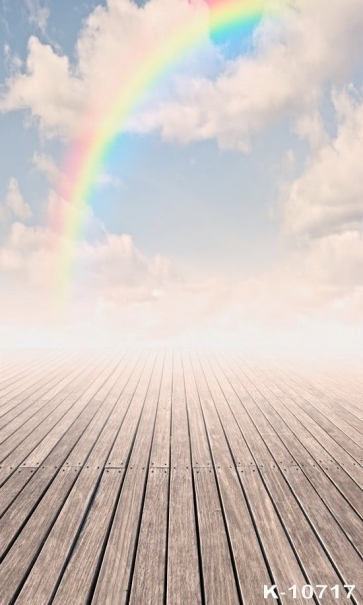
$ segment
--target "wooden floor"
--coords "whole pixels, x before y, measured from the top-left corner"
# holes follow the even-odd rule
[[[261,605],[265,603],[363,603],[363,372],[256,363],[236,353],[186,349],[180,350],[143,350],[87,354],[56,351],[2,354],[0,378],[0,404],[1,564],[0,579],[1,605],[13,603],[24,605],[124,605]],[[350,597],[346,585],[356,585]],[[275,584],[278,600],[270,593]],[[309,584],[316,590],[311,599]]]

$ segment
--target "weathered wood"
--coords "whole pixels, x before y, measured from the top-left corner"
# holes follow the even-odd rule
[[[100,437],[80,473],[79,479],[70,493],[58,518],[55,523],[41,552],[30,573],[18,598],[19,603],[48,603],[55,585],[59,578],[63,567],[74,543],[90,503],[97,488],[100,477],[111,447],[112,440],[108,439],[108,435],[104,430]],[[42,577],[42,569],[47,568],[51,566],[51,571],[46,577]],[[57,551],[57,560],[51,564],[52,555]]]
[[[362,605],[363,484],[362,451],[363,375],[346,368],[332,375],[328,369],[293,367],[247,360],[236,352],[146,349],[116,353],[112,350],[89,354],[73,352],[15,354],[0,369],[0,448],[4,462],[0,469],[0,507],[1,605],[55,605],[185,605],[257,605],[276,601],[271,597],[264,599],[264,586],[278,585],[280,605],[305,604],[301,589],[304,584],[328,584],[323,600],[315,593],[314,601],[332,605],[336,600],[330,587],[338,586],[345,601],[343,584],[356,584],[353,605]],[[296,583],[297,599],[287,589]]]
[[[62,360],[69,359],[69,355],[54,353],[43,358],[39,357],[27,362],[20,362],[7,373],[0,368],[0,395],[1,399],[5,395],[11,393],[11,388],[9,391],[8,387],[17,385],[22,386],[26,385],[29,378],[34,381],[37,377],[47,371],[52,366],[61,364]]]
[[[47,408],[47,414],[45,418],[36,414],[17,430],[15,435],[14,435],[0,446],[0,459],[3,465],[17,465],[24,461],[39,443],[47,437],[49,431],[56,425],[58,421],[79,399],[89,388],[92,371],[96,368],[92,368],[76,377],[74,381],[53,398],[51,404]],[[34,466],[40,466],[41,460],[37,460]]]
[[[64,414],[61,409],[59,415],[52,414],[51,425],[46,435],[31,452],[23,462],[23,466],[36,466],[42,463],[62,437],[78,418],[82,412],[91,402],[97,405],[98,401],[93,398],[98,395],[104,386],[109,380],[113,380],[113,374],[118,363],[112,362],[108,364],[108,359],[104,365],[100,367],[99,371],[87,390],[78,397],[74,404]],[[56,416],[57,422],[53,423]],[[109,388],[107,384],[105,389]]]
[[[233,605],[239,604],[239,599],[233,567],[227,539],[220,501],[213,471],[207,468],[193,469],[195,483],[198,517],[199,538],[200,542],[205,600],[210,605],[219,605],[224,602]]]
[[[20,589],[36,558],[58,513],[67,497],[68,493],[77,477],[79,469],[62,469],[49,488],[22,531],[12,546],[1,566],[0,573],[0,581],[3,603],[6,604],[10,603]],[[29,601],[26,605],[36,605],[36,601]],[[53,561],[56,561],[57,553],[53,552]],[[49,569],[43,569],[43,575],[48,573]]]
[[[106,429],[106,425],[111,421],[114,427],[120,422],[125,411],[122,402],[122,396],[129,381],[132,377],[140,362],[140,355],[133,355],[122,364],[114,384],[89,424],[79,438],[76,444],[71,450],[65,462],[65,465],[74,466],[82,466],[85,462],[90,452]],[[45,462],[51,464],[59,455],[59,449],[63,449],[72,438],[72,428],[77,436],[78,430],[75,422],[74,424],[64,437],[64,443],[59,442]]]
[[[169,469],[157,468],[149,470],[145,499],[137,547],[135,563],[132,579],[130,599],[130,605],[136,605],[149,602],[155,605],[163,605],[164,601],[167,536],[168,506],[169,478]]]
[[[124,469],[107,469],[103,475],[91,508],[61,580],[53,601],[53,605],[84,605],[89,597],[93,586],[102,553],[102,549],[107,538],[107,533],[119,492],[124,473]]]
[[[287,582],[293,579],[292,584],[304,585],[304,577],[295,556],[284,534],[284,530],[274,510],[272,501],[263,485],[257,466],[240,466],[238,469],[247,501],[251,512],[247,512],[247,507],[244,503],[244,514],[245,518],[244,535],[240,526],[238,540],[234,540],[235,545],[232,551],[237,553],[242,541],[250,534],[248,542],[251,542],[252,518],[258,530],[258,535],[263,548],[266,553],[275,583],[281,586],[291,586]],[[234,486],[234,498],[242,505],[242,495],[238,495],[230,465],[219,466],[216,456],[217,473],[221,494],[225,501],[226,519],[229,506],[233,506],[230,521],[232,533],[238,531],[238,523],[235,519],[236,513],[236,503],[231,500],[232,488]],[[252,603],[260,603],[263,593],[263,585],[269,583],[267,570],[260,567],[258,575],[265,580],[256,578],[251,590],[245,591],[246,599],[250,598]],[[250,571],[245,563],[241,568],[241,564],[236,568],[240,570],[242,588],[253,577],[256,572],[256,566]],[[250,561],[258,560],[263,566],[263,556],[256,557],[259,547],[255,534],[255,545],[249,545],[251,552]],[[250,447],[255,460],[259,463],[259,447],[254,448],[255,436],[252,432],[250,436]],[[293,602],[290,595],[280,595],[283,603]],[[273,465],[272,455],[269,462],[260,465],[269,467]],[[211,444],[213,450],[213,437],[211,437]],[[227,438],[229,426],[226,426]],[[265,454],[263,460],[266,461]],[[278,543],[279,548],[275,548]],[[280,557],[280,547],[282,551]],[[239,558],[241,562],[241,553]]]
[[[271,498],[277,509],[282,522],[297,553],[308,578],[310,584],[314,586],[321,584],[325,584],[330,587],[339,585],[342,596],[344,592],[341,580],[327,556],[322,546],[303,513],[287,484],[280,470],[276,467],[270,467],[261,470],[262,476]],[[336,603],[336,599],[332,593],[328,592],[324,597],[323,602],[332,604]],[[301,472],[299,468],[295,468],[297,473]]]
[[[362,559],[357,552],[346,538],[345,534],[335,521],[330,512],[316,493],[313,488],[306,479],[302,472],[296,472],[296,469],[290,468],[286,468],[282,470],[296,497],[310,522],[319,536],[345,583],[356,585],[355,595],[356,601],[363,604],[363,590]]]
[[[332,513],[346,533],[347,536],[353,544],[359,544],[363,543],[363,529],[361,521],[343,497],[317,465],[305,464],[300,482],[306,481],[306,491],[310,492],[312,502],[316,501],[316,505],[320,507],[320,498],[323,500],[328,508]],[[279,449],[274,449],[270,442],[271,453],[275,460],[278,464]],[[340,530],[332,518],[331,529],[332,532],[336,531],[340,532]],[[315,486],[317,493],[311,490],[311,486],[309,485],[309,481]],[[254,411],[251,407],[251,414],[254,415]],[[257,419],[261,418],[258,414]],[[293,473],[292,477],[296,477]]]
[[[36,384],[24,389],[21,393],[14,396],[8,395],[2,407],[2,412],[0,420],[0,427],[1,443],[4,439],[3,435],[4,427],[8,430],[8,424],[22,413],[28,410],[35,413],[34,404],[38,402],[42,404],[46,404],[48,400],[44,398],[48,392],[60,381],[69,375],[74,370],[74,366],[79,367],[79,372],[83,371],[85,364],[77,363],[72,364],[68,358],[64,363],[56,364],[52,371],[45,372],[43,378],[39,380]],[[27,386],[23,383],[23,387]]]
[[[169,468],[170,464],[170,444],[171,422],[171,408],[172,386],[172,356],[170,350],[165,355],[163,374],[159,397],[158,406],[156,417],[150,463],[153,468]]]
[[[94,468],[83,468],[79,473],[78,479],[73,486],[52,528],[39,554],[30,571],[17,599],[19,604],[27,605],[31,604],[44,605],[48,604],[62,571],[72,547],[76,540],[77,534],[86,515],[94,494],[98,486],[98,482],[102,471]]]
[[[343,445],[348,451],[353,450],[351,455],[363,463],[363,449],[359,446],[362,442],[362,434],[350,424],[340,415],[336,413],[328,397],[324,394],[320,394],[319,397],[310,392],[308,388],[292,377],[284,371],[283,374],[281,371],[276,374],[285,387],[286,385],[301,396],[299,403],[318,424],[339,443]],[[349,414],[349,418],[354,421],[354,417]],[[362,429],[363,425],[362,423],[359,428]]]
[[[299,421],[316,440],[318,440],[330,457],[325,460],[321,457],[322,462],[331,462],[335,461],[338,465],[346,469],[346,471],[361,488],[363,487],[363,477],[362,468],[358,466],[353,458],[333,439],[301,408],[297,405],[294,398],[288,394],[270,377],[265,373],[264,380],[270,389],[278,398],[284,406],[286,413],[290,412],[294,414]]]
[[[59,391],[66,384],[72,380],[72,372],[70,364],[66,364],[65,368],[61,368],[53,374],[48,375],[48,379],[45,385],[16,406],[16,410],[11,410],[1,418],[0,443],[3,443],[9,436],[14,434],[16,430],[24,424],[38,412],[38,418],[44,418],[49,414],[48,407],[49,402],[45,397],[46,393],[56,385],[59,385]],[[78,370],[80,374],[84,368],[82,366]]]
[[[97,583],[94,596],[93,603],[101,605],[112,605],[116,602],[121,605],[127,602],[129,595],[130,578],[137,542],[138,530],[142,511],[148,465],[149,461],[156,411],[159,395],[162,372],[162,358],[155,364],[149,387],[143,412],[131,454],[123,485]]]
[[[135,374],[135,382],[130,381],[121,398],[125,400],[126,405],[123,416],[122,423],[120,423],[114,440],[112,440],[113,445],[107,460],[107,467],[121,468],[126,466],[131,451],[138,425],[146,399],[153,371],[155,360],[155,355],[151,354],[147,360],[140,378],[140,375]],[[108,422],[106,426],[107,431],[113,430],[112,422]]]
[[[127,470],[119,502],[104,556],[93,599],[91,605],[126,605],[129,593],[130,577],[137,540],[138,528],[145,485],[146,469],[141,467],[129,467]]]
[[[21,469],[17,470],[11,478],[5,484],[1,489],[0,512],[0,520],[3,515],[6,509],[10,506],[12,502],[30,479],[36,469],[29,469]]]
[[[173,376],[172,399],[171,437],[171,467],[183,469],[191,467],[191,457],[189,433],[188,418],[184,380],[184,376],[180,351],[174,351],[173,360]]]
[[[187,352],[183,352],[182,359],[184,374],[186,398],[187,406],[191,448],[192,464],[194,468],[212,467],[212,461],[208,443],[204,421],[192,367],[190,361],[189,356]]]
[[[167,605],[183,605],[187,603],[201,605],[201,586],[197,544],[197,532],[194,505],[192,469],[188,468],[172,468],[170,479],[169,514],[169,526],[167,560]]]
[[[308,403],[308,399],[313,399],[306,392],[298,386],[294,385],[294,389],[286,380],[282,381],[279,375],[269,369],[269,374],[274,378],[284,392],[289,395],[296,405],[300,413],[304,412],[315,425],[315,432],[322,434],[327,442],[330,441],[329,451],[333,452],[338,451],[344,451],[354,460],[362,464],[363,462],[363,449],[348,436],[341,431],[336,425],[314,407]]]
[[[20,362],[16,369],[14,369],[10,372],[5,372],[0,366],[0,397],[3,393],[3,390],[9,386],[14,385],[20,380],[24,384],[25,380],[30,376],[35,376],[38,372],[53,366],[56,365],[61,365],[62,359],[69,357],[64,354],[62,355],[52,353],[54,354],[42,359],[40,358],[27,362],[29,363]],[[0,407],[0,413],[1,411],[1,405]]]
[[[260,392],[261,396],[256,396],[256,402],[294,457],[298,464],[303,467],[307,465],[319,466],[341,492],[355,510],[363,517],[363,511],[362,492],[360,488],[342,468],[336,464],[333,458],[322,446],[319,442],[292,413],[289,408],[282,403],[277,395],[269,389],[269,379],[255,367],[253,372],[244,365],[242,374],[244,382],[254,381]]]
[[[356,427],[357,431],[363,432],[363,411],[353,404],[354,398],[350,395],[339,391],[327,381],[322,378],[317,377],[305,372],[288,368],[289,374],[298,382],[319,399],[323,398],[327,400],[327,405],[335,410],[339,416],[346,419],[346,421]]]
[[[31,480],[25,486],[16,499],[12,503],[0,520],[0,527],[1,545],[0,556],[2,556],[9,545],[17,536],[23,526],[31,515],[46,492],[57,473],[57,470],[41,468],[32,473]],[[29,469],[21,469],[25,471]]]

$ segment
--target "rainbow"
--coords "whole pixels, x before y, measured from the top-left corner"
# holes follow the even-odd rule
[[[53,227],[58,232],[59,250],[57,254],[60,265],[59,274],[55,276],[58,298],[67,299],[72,277],[78,242],[81,238],[85,214],[89,199],[112,144],[116,137],[124,130],[127,122],[152,88],[156,85],[164,75],[186,56],[203,44],[213,36],[223,35],[228,37],[228,33],[236,28],[245,28],[257,24],[263,15],[268,0],[184,0],[192,4],[190,12],[193,18],[165,35],[165,39],[153,41],[151,48],[139,58],[133,59],[127,73],[123,75],[121,84],[114,94],[107,111],[99,114],[94,110],[90,112],[92,127],[85,128],[72,145],[68,153],[64,168],[62,182],[59,186],[59,194],[66,201],[53,219]]]

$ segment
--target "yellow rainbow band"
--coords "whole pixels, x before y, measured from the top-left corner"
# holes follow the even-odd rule
[[[71,273],[76,247],[82,228],[84,211],[108,150],[114,140],[122,131],[127,121],[148,92],[166,72],[186,55],[208,40],[208,35],[217,35],[231,28],[242,27],[251,22],[258,21],[262,16],[269,0],[210,0],[204,6],[204,10],[195,10],[195,17],[191,22],[168,34],[163,41],[158,40],[152,50],[142,62],[135,66],[129,78],[123,81],[110,106],[108,113],[104,114],[96,125],[92,134],[79,147],[75,173],[72,165],[66,178],[70,183],[67,192],[67,210],[59,229],[61,238],[60,251],[60,273],[55,280],[63,291],[62,298],[66,297],[66,290],[70,287]],[[199,9],[203,3],[199,2]]]

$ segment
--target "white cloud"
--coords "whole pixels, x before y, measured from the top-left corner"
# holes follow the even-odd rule
[[[350,72],[363,51],[363,0],[296,0],[294,7],[282,13],[280,19],[266,18],[256,32],[254,52],[249,56],[226,62],[224,72],[216,79],[205,76],[222,64],[219,52],[210,45],[189,61],[186,73],[190,77],[176,88],[167,84],[158,87],[168,99],[177,96],[178,100],[161,103],[160,95],[153,100],[160,103],[160,108],[152,110],[149,106],[128,127],[138,130],[159,129],[165,138],[183,141],[217,138],[221,146],[248,151],[251,137],[286,116],[299,116],[312,113],[318,106],[324,87],[332,82],[339,83]],[[206,34],[208,30],[208,14],[203,0],[191,3],[180,0],[151,0],[141,8],[130,0],[108,0],[106,7],[99,6],[90,14],[78,38],[75,64],[65,55],[58,53],[49,45],[43,45],[34,35],[29,41],[25,72],[20,70],[8,79],[7,88],[0,101],[0,111],[27,109],[46,134],[72,138],[80,128],[89,128],[98,115],[108,115],[110,102],[155,47],[155,40],[165,40],[165,32],[180,31],[183,23],[189,24],[197,17],[205,20]]]
[[[25,69],[11,75],[7,82],[7,89],[0,100],[0,110],[7,111],[22,109],[28,110],[33,118],[38,122],[43,133],[49,136],[72,137],[84,128],[92,128],[98,116],[109,113],[111,103],[119,94],[125,84],[155,48],[155,40],[163,40],[173,30],[179,31],[183,23],[188,24],[199,14],[205,15],[205,26],[207,32],[208,18],[206,6],[202,0],[191,3],[183,0],[151,0],[142,8],[130,0],[108,0],[106,7],[99,6],[91,13],[79,35],[76,48],[76,63],[72,63],[68,56],[55,51],[52,46],[43,44],[33,35],[29,40]],[[209,72],[209,66],[218,60],[219,54],[207,43],[206,48],[195,53],[188,63],[187,73]],[[169,85],[166,81],[164,87],[159,85],[165,94],[170,93]],[[184,73],[182,65],[177,73]]]
[[[321,320],[323,316],[348,322],[363,320],[363,181],[361,165],[363,154],[363,102],[346,92],[333,95],[336,118],[336,134],[330,136],[318,108],[322,93],[333,81],[338,87],[363,49],[363,0],[301,0],[281,21],[266,21],[258,31],[253,54],[225,65],[224,73],[215,80],[202,74],[198,64],[189,66],[190,79],[164,88],[163,95],[170,99],[177,91],[177,101],[161,104],[159,112],[146,107],[129,126],[141,130],[160,129],[164,137],[187,141],[216,137],[221,146],[248,150],[252,136],[288,115],[294,117],[294,132],[309,144],[312,152],[302,173],[285,186],[280,209],[281,231],[290,238],[289,254],[268,273],[244,281],[218,276],[192,275],[161,255],[149,258],[138,249],[130,235],[109,233],[95,217],[90,216],[87,241],[79,243],[73,292],[76,322],[90,326],[99,320],[112,334],[142,334],[154,336],[204,334],[215,331],[241,335],[247,326],[258,325],[262,340],[265,326],[283,327],[310,318]],[[30,38],[25,68],[18,64],[0,101],[2,111],[25,109],[37,120],[44,134],[71,138],[105,111],[120,81],[128,76],[127,70],[143,58],[140,38],[147,45],[190,18],[191,5],[180,0],[151,0],[141,9],[128,0],[109,0],[106,7],[99,6],[88,18],[79,37],[75,64],[34,37]],[[52,300],[59,270],[58,222],[68,204],[52,190],[49,196],[49,227],[24,225],[31,211],[23,199],[16,180],[12,178],[2,210],[5,226],[4,240],[0,248],[0,270],[23,302],[21,310],[8,307],[8,316],[54,321]],[[45,173],[52,184],[62,178],[51,157],[37,152],[32,159],[35,169]],[[290,149],[285,156],[283,169],[295,175],[300,161],[295,149]],[[109,174],[102,174],[97,183],[119,185]],[[207,52],[211,64],[220,60],[211,48]]]
[[[46,31],[48,20],[50,15],[50,11],[48,7],[44,1],[43,3],[39,0],[25,0],[27,10],[30,24],[34,25],[44,34]]]
[[[341,233],[359,228],[363,222],[363,172],[362,168],[363,146],[363,101],[354,100],[347,92],[334,94],[334,103],[336,111],[337,133],[335,137],[325,139],[325,144],[321,144],[318,150],[314,148],[306,169],[289,187],[282,211],[283,228],[286,233],[306,237],[316,237],[337,232]]]
[[[227,66],[225,72],[214,81],[206,78],[194,79],[182,100],[162,105],[158,111],[146,115],[139,125],[140,129],[159,129],[165,139],[176,139],[184,142],[213,138],[217,138],[221,147],[248,151],[251,136],[266,129],[279,120],[288,116],[296,118],[312,112],[318,107],[324,87],[333,82],[340,82],[352,69],[361,56],[363,49],[363,0],[319,0],[306,0],[296,2],[291,10],[280,19],[262,24],[256,36],[256,48],[252,56],[240,58]],[[318,136],[310,129],[310,137]]]
[[[14,221],[4,227],[4,240],[0,250],[0,271],[12,274],[18,277],[25,288],[41,288],[46,298],[53,290],[55,294],[63,279],[69,280],[71,275],[64,276],[61,251],[74,253],[73,269],[78,277],[74,280],[75,294],[82,299],[85,295],[91,302],[100,296],[108,300],[122,304],[154,299],[155,292],[163,290],[164,283],[173,279],[173,273],[168,260],[158,255],[150,259],[140,253],[129,234],[116,235],[108,233],[100,222],[89,212],[87,231],[91,231],[92,241],[84,240],[76,243],[63,234],[59,235],[50,224],[46,226],[29,226],[20,221]],[[49,207],[58,206],[62,202],[53,191],[49,196]]]
[[[19,188],[18,181],[12,177],[9,181],[4,203],[0,205],[0,220],[5,221],[15,217],[24,221],[30,219],[32,215],[32,212],[30,207],[24,200]]]
[[[123,185],[122,181],[123,180],[118,177],[107,172],[104,171],[99,174],[98,175],[96,179],[96,184],[99,186],[109,187],[113,187],[117,189],[120,189]]]
[[[328,286],[333,290],[333,294],[346,295],[358,288],[363,289],[363,229],[361,230],[353,230],[329,235],[310,242],[304,262],[305,273],[314,285]]]
[[[70,70],[69,59],[65,56],[61,56],[55,53],[50,45],[44,45],[33,35],[28,41],[28,53],[25,73],[18,72],[8,80],[8,91],[0,101],[0,110],[7,111],[18,109],[30,110],[32,117],[39,121],[40,127],[51,135],[62,135],[66,132],[70,133],[70,124],[74,129],[77,118],[84,110],[84,98],[82,101],[82,83],[76,78],[70,76]]]
[[[44,173],[50,183],[56,183],[60,177],[60,173],[58,168],[52,157],[44,153],[35,152],[32,159],[34,168],[39,172]]]

